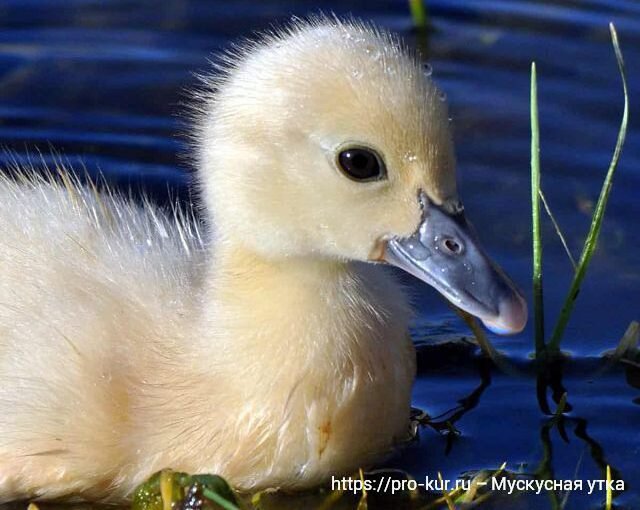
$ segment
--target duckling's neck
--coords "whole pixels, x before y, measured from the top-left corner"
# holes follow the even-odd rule
[[[375,345],[378,340],[393,341],[393,336],[405,335],[410,312],[402,291],[397,284],[383,268],[316,257],[291,257],[272,259],[239,246],[225,246],[215,255],[210,268],[210,285],[206,288],[202,318],[202,339],[208,338],[209,345],[224,346],[224,351],[245,357],[253,351],[258,355],[267,352],[275,359],[284,360],[292,358],[299,364],[328,362],[333,365],[338,357],[343,358],[354,354],[353,350],[366,351],[380,347]]]
[[[356,289],[358,281],[350,264],[340,261],[311,257],[269,258],[242,247],[235,246],[225,248],[217,253],[211,267],[211,286],[207,288],[206,302],[211,308],[203,310],[208,325],[218,341],[225,341],[224,334],[233,344],[260,342],[260,345],[269,344],[277,350],[287,350],[295,344],[301,343],[311,333],[341,320],[340,304],[348,294],[360,291]]]

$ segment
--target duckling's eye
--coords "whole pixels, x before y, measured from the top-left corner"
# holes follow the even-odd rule
[[[382,160],[373,150],[365,148],[354,147],[341,151],[338,156],[338,163],[342,171],[350,178],[359,181],[365,181],[378,180],[384,177],[386,173]]]

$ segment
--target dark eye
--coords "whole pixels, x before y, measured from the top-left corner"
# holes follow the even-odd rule
[[[368,181],[382,179],[385,175],[385,170],[384,165],[380,157],[371,149],[355,147],[341,151],[338,156],[338,163],[342,171],[350,178],[359,181]]]

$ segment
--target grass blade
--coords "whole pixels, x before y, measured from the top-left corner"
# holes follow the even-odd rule
[[[605,510],[612,510],[612,500],[611,479],[612,481],[611,473],[611,469],[608,464],[606,467],[606,476],[607,486],[606,493]]]
[[[413,23],[416,28],[420,30],[426,30],[429,26],[428,18],[427,9],[425,5],[425,0],[409,0],[409,6]]]
[[[534,313],[535,343],[536,357],[540,357],[545,348],[544,333],[544,320],[542,274],[542,248],[540,224],[540,165],[539,154],[540,150],[537,91],[537,78],[535,61],[531,66],[531,155],[531,192],[532,216],[533,262],[533,291]]]
[[[542,190],[543,189],[539,189],[539,195],[546,212],[550,219],[570,261],[575,272],[577,266],[576,262],[570,250],[566,239],[563,234],[555,217],[552,212],[544,194]]]
[[[579,291],[590,261],[595,250],[603,219],[612,185],[612,181],[619,159],[626,136],[629,106],[628,101],[628,93],[624,61],[619,45],[617,34],[613,23],[609,25],[613,45],[622,82],[624,98],[624,109],[615,148],[598,200],[587,237],[568,293],[566,297],[559,317],[554,329],[548,346],[549,352],[555,353],[559,352],[561,340],[569,320]]]
[[[203,495],[210,500],[214,502],[219,506],[225,510],[240,510],[238,506],[224,498],[223,496],[212,490],[205,488],[203,491]]]
[[[467,325],[474,335],[478,344],[485,355],[489,357],[494,363],[499,364],[499,362],[502,357],[489,341],[484,331],[473,315],[455,306],[451,306],[456,313]]]

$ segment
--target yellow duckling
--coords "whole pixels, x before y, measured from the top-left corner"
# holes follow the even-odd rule
[[[227,72],[203,95],[195,135],[199,181],[208,230],[203,242],[195,222],[174,212],[83,187],[62,171],[62,182],[27,175],[0,184],[0,499],[69,497],[118,501],[130,495],[135,486],[160,468],[221,474],[240,490],[273,487],[303,488],[374,463],[389,453],[407,434],[415,358],[407,327],[411,312],[401,287],[379,261],[406,269],[500,332],[521,331],[526,320],[526,305],[510,281],[486,258],[465,220],[456,189],[454,160],[446,106],[419,63],[392,36],[362,24],[318,20],[296,25],[230,56]]]

